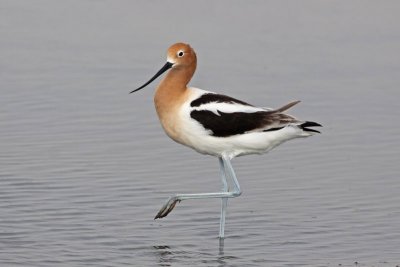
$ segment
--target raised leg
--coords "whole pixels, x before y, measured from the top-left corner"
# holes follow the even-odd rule
[[[224,238],[225,213],[226,213],[227,198],[232,198],[237,197],[241,195],[241,189],[234,171],[230,161],[230,159],[227,155],[223,155],[219,160],[222,179],[223,185],[223,192],[208,193],[186,194],[177,194],[169,198],[157,214],[154,219],[162,218],[168,215],[173,209],[177,203],[183,200],[190,199],[218,198],[222,198],[221,214],[220,227],[220,232],[219,237]],[[228,176],[233,180],[234,191],[228,191],[228,185],[227,180]]]
[[[233,168],[229,157],[225,155],[223,155],[222,158],[224,163],[225,169],[226,170],[233,181],[234,189],[234,191],[232,193],[235,195],[232,197],[237,197],[241,195],[242,192],[240,186]]]

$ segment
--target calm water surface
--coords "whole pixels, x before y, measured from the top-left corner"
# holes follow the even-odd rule
[[[400,92],[400,31],[399,2],[268,1],[234,2],[138,1],[0,1],[0,266],[340,266],[395,266],[400,264],[400,129],[398,125]],[[297,98],[303,102],[290,111],[298,117],[321,122],[324,126],[322,135],[287,143],[267,155],[237,158],[233,162],[244,192],[241,197],[229,201],[225,243],[219,244],[218,233],[220,200],[184,201],[165,219],[154,222],[153,218],[167,197],[176,192],[213,192],[221,187],[217,159],[198,154],[168,139],[159,125],[152,102],[154,85],[133,95],[127,93],[144,82],[164,64],[166,47],[177,41],[189,42],[196,49],[199,59],[198,71],[191,85],[228,94],[260,106],[277,107]]]

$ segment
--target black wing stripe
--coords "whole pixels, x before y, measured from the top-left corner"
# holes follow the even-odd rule
[[[200,97],[191,102],[190,106],[192,107],[196,107],[206,104],[214,102],[221,103],[237,103],[242,105],[251,106],[253,106],[247,103],[225,95],[215,94],[209,93],[207,93],[200,96]]]
[[[267,130],[270,128],[277,128],[284,124],[297,121],[293,117],[280,113],[275,113],[268,111],[261,111],[250,113],[242,112],[226,113],[218,111],[219,115],[207,110],[195,110],[190,113],[190,116],[201,124],[206,129],[212,131],[212,136],[221,137],[226,137],[245,133],[246,132],[257,130]]]

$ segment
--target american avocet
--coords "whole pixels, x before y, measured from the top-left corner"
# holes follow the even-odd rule
[[[156,110],[162,125],[167,135],[175,141],[181,144],[192,148],[200,153],[218,157],[219,161],[223,187],[222,192],[190,194],[178,194],[171,196],[156,215],[154,219],[166,217],[173,209],[178,202],[188,199],[217,198],[222,198],[219,238],[224,238],[225,215],[227,199],[240,196],[242,192],[231,163],[234,157],[251,154],[260,154],[265,153],[284,142],[288,140],[300,137],[307,137],[320,132],[309,127],[322,126],[315,122],[299,120],[283,112],[301,101],[291,102],[278,109],[269,109],[256,107],[240,100],[227,96],[187,86],[196,69],[197,62],[196,53],[188,44],[176,43],[167,50],[167,62],[149,81],[131,93],[140,90],[149,84],[164,72],[169,70],[167,74],[157,87],[154,99]],[[233,190],[228,189],[228,177],[233,183]]]

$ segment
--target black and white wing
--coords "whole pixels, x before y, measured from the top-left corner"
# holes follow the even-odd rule
[[[252,132],[273,131],[278,130],[292,123],[301,123],[297,119],[281,112],[283,112],[301,101],[294,101],[278,109],[270,110],[256,107],[240,100],[224,95],[207,92],[194,99],[190,104],[191,110],[190,117],[202,125],[205,129],[210,131],[212,136],[219,137],[227,137]]]

